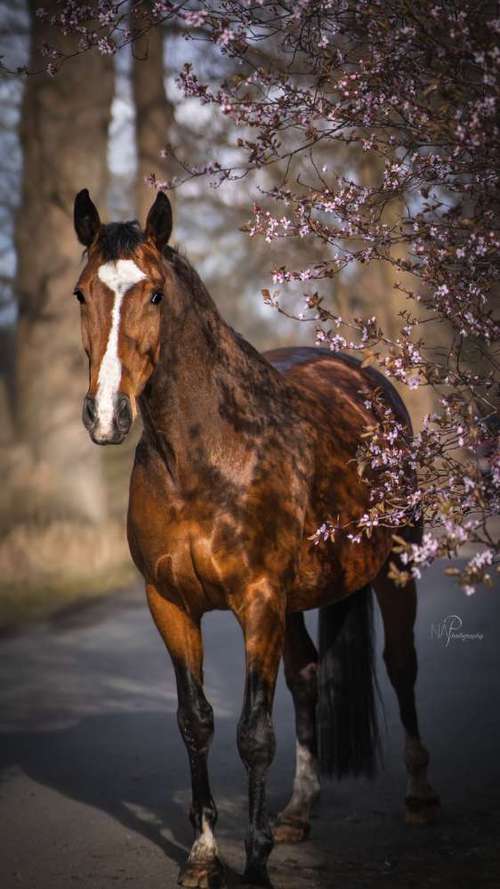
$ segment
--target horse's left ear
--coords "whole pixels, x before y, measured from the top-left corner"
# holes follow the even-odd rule
[[[147,238],[153,241],[160,252],[164,249],[168,242],[172,231],[172,209],[170,201],[166,194],[160,191],[149,211],[146,222],[145,232]]]

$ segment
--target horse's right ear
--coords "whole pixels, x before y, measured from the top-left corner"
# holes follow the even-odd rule
[[[77,236],[79,240],[84,246],[89,247],[94,240],[101,226],[99,214],[91,199],[87,189],[83,189],[77,194],[74,204],[74,225]]]
[[[165,193],[159,191],[154,202],[149,211],[146,222],[145,232],[147,238],[155,243],[160,253],[167,244],[172,231],[172,209],[169,199]]]

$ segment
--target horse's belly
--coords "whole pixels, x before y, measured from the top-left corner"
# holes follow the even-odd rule
[[[295,581],[287,599],[287,609],[292,612],[316,608],[344,598],[374,580],[384,565],[391,551],[392,539],[387,529],[375,529],[371,538],[362,538],[361,542],[355,543],[347,539],[333,542],[321,542],[315,546],[310,540],[305,540],[302,547]]]

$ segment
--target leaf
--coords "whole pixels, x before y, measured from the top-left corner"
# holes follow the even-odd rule
[[[372,364],[376,361],[377,357],[376,353],[370,352],[372,351],[366,351],[364,354],[365,356],[362,361],[361,366],[363,368]]]

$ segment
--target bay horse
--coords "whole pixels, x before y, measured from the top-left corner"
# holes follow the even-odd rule
[[[248,774],[249,812],[244,881],[257,886],[270,886],[266,863],[274,842],[296,842],[308,836],[311,807],[319,793],[319,774],[373,773],[377,746],[372,659],[371,586],[375,591],[384,621],[386,667],[399,703],[405,735],[405,760],[408,773],[406,812],[412,822],[434,818],[439,802],[427,779],[428,754],[419,736],[414,691],[417,668],[413,632],[416,610],[415,582],[396,588],[387,566],[393,544],[391,528],[377,527],[357,544],[342,533],[324,545],[314,546],[311,537],[328,516],[340,516],[343,523],[356,520],[369,509],[370,484],[356,472],[355,458],[364,428],[374,420],[368,404],[378,391],[409,432],[411,422],[397,393],[383,375],[349,357],[317,348],[283,348],[261,355],[222,319],[202,282],[188,261],[169,245],[173,216],[167,195],[159,192],[148,214],[144,232],[136,222],[103,224],[86,189],[75,197],[74,228],[85,249],[85,263],[74,292],[81,306],[82,340],[89,362],[89,387],[83,403],[83,422],[93,442],[102,445],[123,442],[139,409],[143,426],[131,477],[127,535],[132,558],[145,580],[148,606],[173,662],[178,692],[178,725],[188,753],[192,780],[191,820],[196,837],[178,882],[185,887],[223,887],[225,878],[214,835],[217,813],[209,785],[207,758],[213,731],[213,711],[203,691],[201,616],[214,609],[231,609],[243,632],[246,660],[244,701],[237,732],[237,747]],[[265,801],[266,775],[275,751],[272,711],[276,679],[281,657],[295,709],[297,742],[296,771],[291,799],[272,827]],[[306,630],[303,611],[319,607],[319,653]],[[421,539],[417,524],[398,530],[408,540]]]

